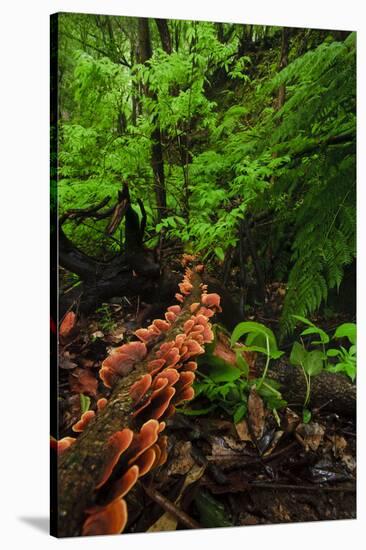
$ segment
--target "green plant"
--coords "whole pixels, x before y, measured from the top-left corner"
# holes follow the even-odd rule
[[[290,356],[290,362],[291,364],[302,368],[306,384],[306,393],[304,403],[304,408],[309,403],[311,391],[311,378],[318,375],[324,370],[334,373],[338,372],[342,372],[349,376],[353,382],[356,375],[356,325],[353,323],[346,323],[339,326],[336,330],[332,339],[347,338],[351,345],[349,349],[342,347],[325,349],[331,340],[327,333],[306,318],[298,315],[293,315],[294,319],[304,324],[308,327],[301,332],[301,337],[312,336],[316,338],[311,340],[308,345],[319,349],[307,349],[302,338],[301,342],[294,342]],[[329,359],[338,359],[338,363],[332,363]]]
[[[337,339],[346,338],[348,339],[351,345],[348,349],[343,346],[336,348],[331,348],[327,350],[327,357],[331,358],[335,358],[339,361],[334,364],[328,364],[326,368],[327,372],[342,372],[349,376],[353,382],[356,376],[356,366],[357,362],[356,353],[356,325],[353,323],[344,323],[337,328],[333,337]]]
[[[90,397],[81,393],[79,394],[80,400],[80,404],[81,414],[83,414],[89,410],[91,401]]]
[[[96,311],[100,316],[99,325],[102,331],[107,333],[113,331],[116,325],[115,321],[114,321],[109,307],[107,304],[103,304],[103,305],[96,310]]]
[[[236,326],[231,336],[230,343],[235,359],[234,363],[229,362],[219,356],[215,355],[216,337],[214,343],[207,347],[206,353],[198,359],[199,367],[197,374],[197,380],[194,385],[197,398],[203,398],[210,403],[202,408],[184,408],[181,412],[188,415],[204,415],[218,408],[233,417],[234,423],[239,423],[247,414],[247,400],[251,389],[255,388],[266,404],[276,414],[276,409],[283,407],[286,403],[282,398],[277,382],[267,379],[268,368],[271,359],[279,358],[284,353],[278,349],[276,339],[272,331],[263,324],[252,322],[244,322]],[[258,378],[249,379],[249,367],[243,355],[243,351],[260,353],[264,355],[266,361],[262,376]],[[238,342],[245,336],[245,343]]]

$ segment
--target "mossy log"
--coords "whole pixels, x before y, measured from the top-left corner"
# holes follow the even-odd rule
[[[337,373],[323,372],[317,376],[311,378],[311,390],[309,407],[316,408],[322,407],[327,411],[333,412],[348,416],[354,416],[356,413],[356,386],[344,375]],[[281,383],[281,393],[288,403],[300,405],[304,403],[306,392],[306,382],[301,368],[291,365],[283,359],[270,367],[267,377]],[[263,367],[258,366],[256,374],[259,377],[263,371]]]
[[[191,280],[193,288],[189,295],[185,297],[180,314],[170,328],[152,348],[144,360],[134,366],[131,372],[118,380],[107,404],[91,421],[70,448],[54,461],[51,465],[57,477],[57,485],[53,487],[52,504],[55,508],[51,510],[51,533],[59,537],[79,536],[85,517],[85,511],[93,507],[96,503],[97,486],[110,460],[111,449],[108,443],[110,437],[123,428],[130,428],[134,430],[139,428],[132,414],[132,401],[129,391],[131,387],[141,376],[147,372],[147,363],[152,359],[162,343],[172,341],[183,329],[183,325],[192,315],[190,307],[193,303],[200,302],[201,290],[201,278],[198,273],[194,273]]]

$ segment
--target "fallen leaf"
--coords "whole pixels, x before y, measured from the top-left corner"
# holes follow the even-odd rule
[[[191,453],[192,445],[190,441],[179,441],[174,447],[173,454],[173,458],[169,465],[168,470],[168,474],[172,475],[176,474],[181,475],[187,474],[191,469],[195,463],[194,459],[192,458]]]
[[[222,457],[237,457],[239,452],[241,454],[246,447],[246,443],[243,441],[238,441],[230,436],[210,436],[210,442],[212,447],[211,452],[213,459],[216,459]]]
[[[252,441],[251,434],[250,436],[248,425],[246,420],[245,419],[235,425],[236,430],[239,437],[241,441]]]
[[[263,401],[257,392],[255,388],[252,388],[249,395],[248,400],[248,416],[249,426],[252,433],[255,438],[259,439],[263,436],[265,420],[265,411]]]
[[[91,368],[93,367],[95,363],[93,360],[86,358],[80,358],[79,361],[79,363],[82,367],[87,368]]]
[[[336,459],[337,458],[342,458],[345,452],[345,450],[347,446],[347,442],[343,436],[335,435],[330,436],[328,435],[327,437],[331,443],[331,449]]]
[[[292,433],[300,422],[300,418],[299,415],[294,412],[294,411],[287,407],[285,410],[284,425],[284,429],[286,433]]]
[[[311,422],[307,424],[299,424],[296,429],[296,433],[301,439],[297,438],[304,447],[306,451],[310,450],[315,451],[318,449],[324,438],[325,430],[323,426],[315,422]]]
[[[64,317],[60,325],[59,332],[60,337],[64,340],[68,338],[72,333],[75,327],[76,323],[76,315],[73,311],[69,311]]]
[[[342,463],[345,465],[349,472],[354,473],[356,469],[356,459],[352,455],[345,453],[342,457]]]
[[[82,393],[87,394],[91,396],[95,396],[97,391],[98,381],[92,373],[90,369],[83,369],[78,367],[70,373],[69,378],[69,382],[71,391],[75,393]]]
[[[59,367],[62,369],[69,370],[73,369],[77,367],[77,364],[70,359],[70,354],[67,352],[66,352],[60,356],[59,363]]]
[[[178,519],[167,511],[146,531],[150,532],[171,531],[176,530]],[[187,476],[182,487],[179,495],[175,501],[175,505],[179,507],[181,500],[183,494],[187,487],[199,480],[202,476],[205,470],[205,466],[199,466],[198,464],[194,463]]]

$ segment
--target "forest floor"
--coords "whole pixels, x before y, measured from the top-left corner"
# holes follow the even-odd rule
[[[248,412],[248,418],[235,425],[231,418],[215,411],[207,416],[195,417],[177,414],[168,420],[169,450],[167,463],[145,481],[139,482],[127,496],[129,516],[126,532],[161,531],[201,526],[210,527],[249,525],[356,518],[356,432],[355,419],[327,413],[326,408],[312,411],[311,422],[304,424],[301,417],[301,409],[289,406],[275,416],[256,402]],[[72,427],[79,419],[85,405],[79,394],[87,395],[88,407],[95,410],[98,398],[109,396],[110,392],[98,379],[98,369],[110,350],[128,341],[137,327],[137,319],[144,305],[137,300],[118,299],[105,303],[93,314],[80,320],[60,346],[59,373],[60,437],[73,436]],[[271,295],[264,309],[258,307],[247,313],[254,319],[276,328],[281,294],[279,284],[269,289]],[[335,322],[322,319],[323,326]]]

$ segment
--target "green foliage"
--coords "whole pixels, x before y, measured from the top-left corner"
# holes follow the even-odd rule
[[[96,311],[100,316],[98,323],[102,331],[107,333],[113,331],[115,327],[115,322],[112,317],[110,308],[107,304],[103,304],[103,305],[96,310]]]
[[[154,20],[149,21],[152,57],[142,65],[136,55],[139,48],[136,18],[109,17],[108,26],[102,16],[62,14],[60,18],[59,123],[58,185],[60,214],[71,208],[83,208],[108,196],[114,201],[123,180],[128,181],[132,200],[142,199],[147,213],[147,234],[152,247],[162,232],[165,239],[177,240],[208,263],[223,262],[238,246],[242,220],[253,222],[252,232],[260,266],[266,279],[286,282],[288,287],[282,313],[281,336],[291,333],[295,324],[294,313],[306,317],[326,302],[330,289],[339,289],[345,270],[355,258],[355,101],[356,49],[355,32],[342,42],[321,31],[293,31],[290,41],[287,66],[278,71],[282,28],[223,24],[220,33],[214,22],[168,21],[173,52],[164,51]],[[106,219],[91,224],[65,224],[65,233],[83,250],[104,259],[124,248],[123,230],[112,239],[105,235]],[[151,153],[157,129],[161,132],[167,209],[161,220],[158,213]],[[255,280],[256,274],[248,252],[246,269]],[[264,214],[270,219],[263,229],[256,219]],[[278,89],[284,87],[285,101],[278,104]]]
[[[311,384],[311,377],[316,376],[325,370],[332,373],[340,372],[345,374],[354,382],[356,375],[356,325],[353,323],[346,323],[339,326],[333,335],[332,340],[336,339],[347,338],[351,344],[348,349],[343,346],[336,348],[326,348],[330,343],[331,339],[328,334],[313,323],[307,319],[301,316],[294,316],[295,319],[309,327],[300,332],[302,337],[307,337],[317,335],[318,339],[311,339],[306,348],[303,339],[299,342],[294,342],[290,357],[290,364],[302,367],[307,387],[307,391],[304,405],[305,407],[310,398]],[[320,349],[306,349],[310,347],[322,348]]]
[[[229,527],[233,525],[228,519],[223,505],[208,492],[200,489],[197,493],[194,499],[194,503],[198,511],[200,524],[206,527]]]
[[[207,349],[205,354],[198,360],[200,367],[198,371],[198,379],[194,384],[196,398],[203,398],[211,404],[207,407],[199,408],[184,408],[180,412],[190,415],[204,415],[216,409],[222,410],[233,418],[234,424],[239,422],[247,415],[247,401],[250,390],[254,387],[270,409],[282,408],[287,403],[283,400],[279,389],[279,385],[275,382],[266,378],[270,359],[279,357],[284,353],[278,350],[276,339],[272,331],[263,324],[252,322],[238,324],[231,336],[231,347],[236,355],[235,366],[215,354],[215,343]],[[261,379],[248,379],[249,369],[243,355],[243,350],[263,353],[266,358],[266,364]],[[237,343],[242,336],[246,336],[244,345]]]
[[[89,410],[91,401],[90,397],[81,393],[79,394],[80,398],[80,404],[81,414],[83,414]]]

